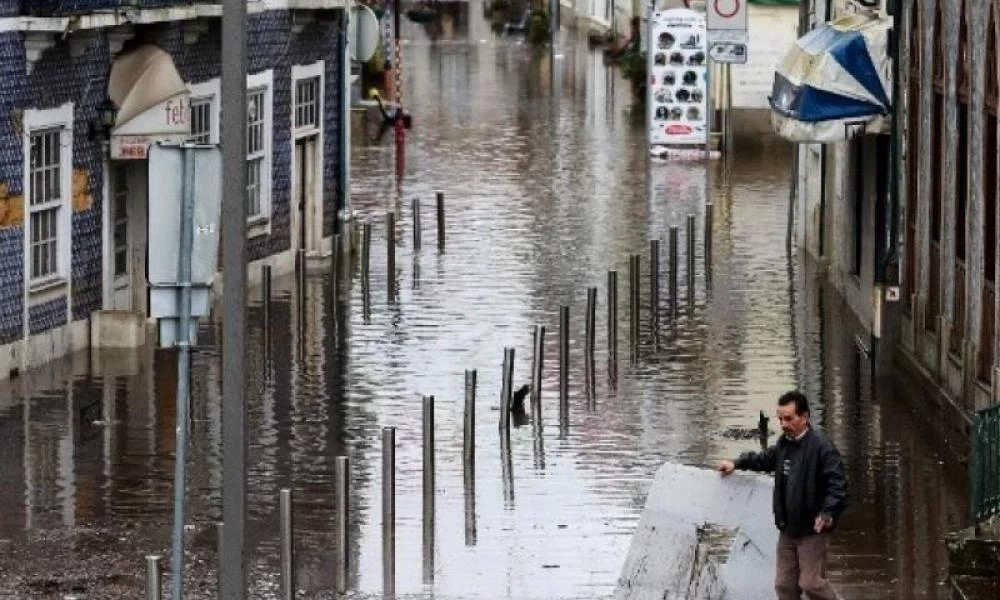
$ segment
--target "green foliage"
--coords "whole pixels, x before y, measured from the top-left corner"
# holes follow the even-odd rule
[[[544,11],[533,11],[530,17],[527,35],[528,39],[533,43],[543,43],[549,41],[550,37],[550,22],[548,12]]]
[[[640,98],[644,98],[647,81],[647,58],[645,52],[634,51],[630,51],[623,56],[620,61],[621,72],[624,78],[630,81],[634,93]]]

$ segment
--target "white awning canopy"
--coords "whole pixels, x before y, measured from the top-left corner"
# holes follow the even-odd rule
[[[153,142],[183,140],[190,137],[189,92],[170,55],[157,46],[145,45],[120,56],[113,63],[109,80],[108,95],[118,108],[116,123],[112,133],[112,159],[146,158],[146,148]]]

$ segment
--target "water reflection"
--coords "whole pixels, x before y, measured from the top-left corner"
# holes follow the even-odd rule
[[[325,273],[275,280],[267,336],[256,299],[250,314],[248,403],[250,572],[255,598],[278,593],[278,488],[294,488],[300,588],[316,594],[332,589],[337,548],[333,469],[336,455],[351,459],[348,584],[362,597],[380,596],[383,587],[381,508],[381,427],[397,426],[395,584],[400,597],[473,598],[591,598],[608,596],[615,583],[651,477],[664,459],[704,465],[755,445],[719,435],[728,427],[753,427],[781,391],[800,385],[815,399],[815,417],[844,451],[855,502],[835,539],[833,574],[850,598],[945,598],[937,583],[947,565],[940,539],[965,510],[960,468],[929,444],[906,398],[916,393],[889,379],[876,379],[852,341],[859,328],[833,294],[784,252],[789,148],[740,139],[729,168],[713,163],[711,261],[703,243],[706,165],[699,163],[656,164],[649,173],[649,195],[640,110],[633,109],[629,89],[586,45],[565,44],[561,61],[510,40],[496,40],[470,18],[471,41],[450,38],[446,28],[433,45],[416,29],[407,50],[407,94],[419,125],[409,133],[405,176],[397,182],[391,141],[356,136],[354,201],[363,218],[382,224],[387,209],[396,215],[396,260],[390,271],[383,229],[378,224],[365,277],[358,252],[345,256],[338,282]],[[0,397],[0,573],[0,592],[44,597],[50,572],[60,592],[78,584],[97,596],[136,597],[141,587],[138,556],[168,548],[173,460],[175,370],[170,352],[74,357],[5,384]],[[216,522],[220,503],[220,323],[205,323],[194,362],[189,589],[194,597],[213,597]],[[592,362],[585,351],[586,289],[597,285],[598,314],[608,310],[608,269],[627,274],[629,254],[647,254],[650,239],[668,240],[678,226],[677,286],[665,285],[658,340],[652,335],[649,268],[640,269],[640,353],[632,364],[614,349],[629,342],[630,302],[617,301],[615,340],[598,324]],[[547,325],[544,354],[559,357],[559,306],[570,307],[569,392],[565,408],[558,400],[558,362],[547,360],[538,419],[498,440],[496,402],[504,346],[530,356],[534,324]],[[431,199],[438,188],[447,193],[448,251],[412,251],[406,198]],[[435,520],[427,538],[422,511],[421,395],[437,397]],[[466,469],[463,458],[464,370],[479,369],[475,469]],[[694,261],[688,262],[687,215],[695,216]],[[530,380],[530,360],[516,363],[514,381]]]

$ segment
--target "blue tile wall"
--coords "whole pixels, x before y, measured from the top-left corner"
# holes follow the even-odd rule
[[[17,16],[21,11],[21,4],[22,0],[0,0],[0,17],[4,17]]]
[[[105,96],[111,61],[103,36],[97,36],[81,57],[71,57],[67,41],[60,41],[43,55],[29,76],[24,69],[24,46],[20,33],[0,33],[0,83],[5,91],[0,96],[0,123],[16,121],[21,110],[52,108],[69,101],[75,102],[73,168],[88,173],[90,208],[72,214],[72,318],[79,321],[101,307],[102,269],[102,151],[100,143],[88,138],[88,124],[96,118],[97,107]],[[340,14],[323,14],[298,35],[291,33],[291,17],[287,11],[271,11],[249,16],[249,62],[251,72],[274,69],[271,234],[249,240],[248,256],[253,261],[290,248],[291,132],[291,65],[326,60],[324,172],[324,230],[328,235],[333,229],[339,186],[337,143],[340,133],[338,100],[342,67],[337,52],[340,27]],[[220,22],[214,18],[195,44],[184,44],[181,23],[166,23],[136,27],[136,37],[129,44],[155,43],[171,54],[184,80],[196,83],[220,76]],[[0,231],[0,345],[20,338],[23,326],[23,229],[17,225]],[[7,185],[11,194],[21,194],[23,174],[22,138],[12,129],[0,129],[0,182]],[[66,304],[62,299],[62,318],[56,301],[30,308],[29,329],[34,334],[64,324]],[[44,1],[37,3],[69,11],[71,6],[95,7],[102,2]],[[18,4],[0,0],[0,14]],[[142,0],[146,5],[172,3]]]
[[[66,297],[64,296],[44,303],[35,305],[29,307],[29,331],[30,335],[35,335],[66,324]]]

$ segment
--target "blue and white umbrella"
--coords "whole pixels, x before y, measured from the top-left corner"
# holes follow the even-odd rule
[[[863,15],[853,15],[824,24],[798,40],[778,67],[770,100],[773,126],[778,134],[792,141],[821,143],[841,141],[862,133],[888,133],[891,107],[891,64],[888,53],[888,35],[892,25],[892,20]]]

